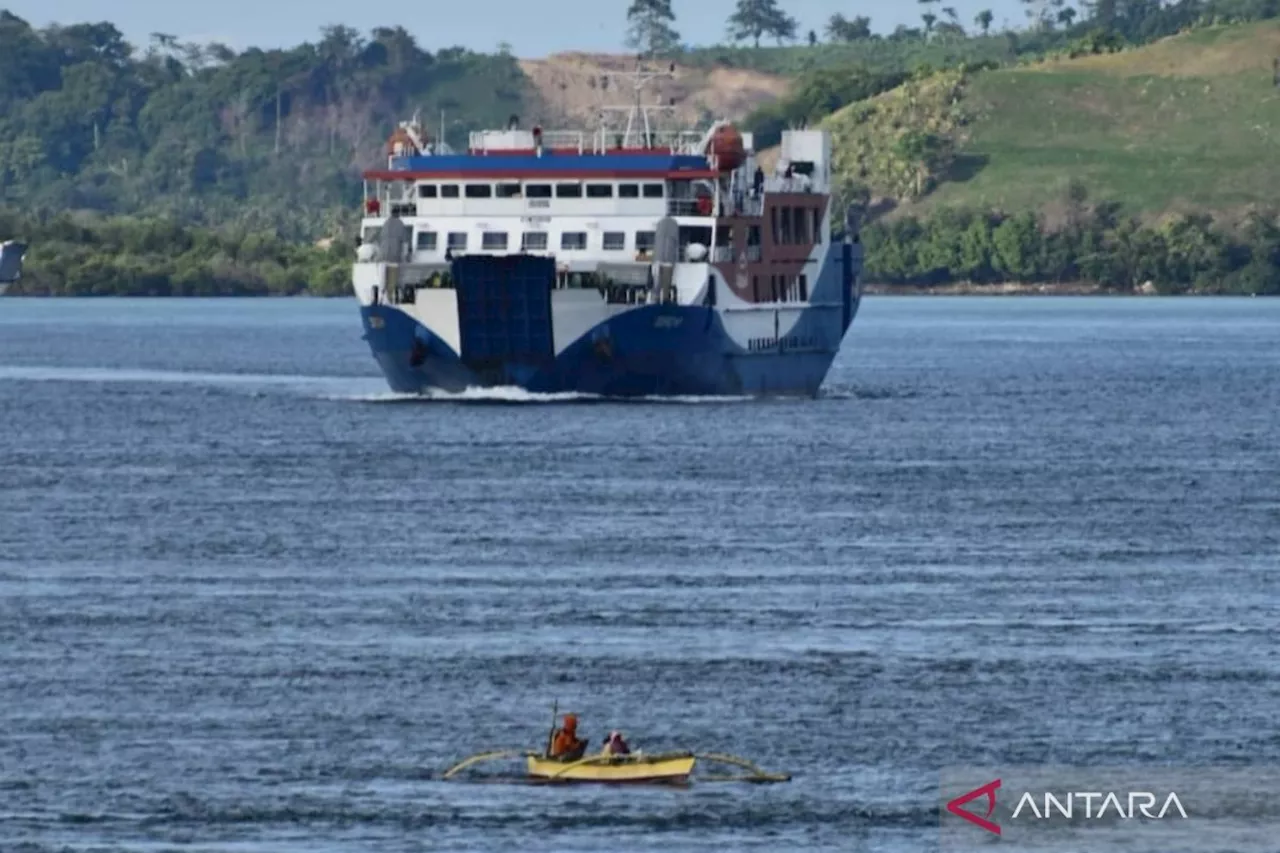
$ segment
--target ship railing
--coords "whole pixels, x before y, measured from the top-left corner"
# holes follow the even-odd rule
[[[816,192],[812,181],[809,177],[802,175],[796,175],[791,177],[777,176],[766,178],[764,188],[766,193],[772,192],[783,193],[809,193]]]
[[[735,261],[733,247],[729,246],[718,246],[713,248],[712,255],[712,261],[716,263],[729,263]]]
[[[593,132],[566,130],[548,130],[542,132],[541,139],[544,150],[557,149],[574,149],[583,154],[603,154],[620,149],[635,149],[661,151],[671,151],[678,154],[697,154],[705,134],[693,131],[672,131],[654,130],[647,133],[633,128],[630,133],[618,129],[602,128]],[[485,131],[474,131],[469,136],[469,150],[475,153],[498,153],[507,149],[490,144],[490,134]]]
[[[671,216],[710,216],[714,214],[714,207],[710,212],[700,208],[698,200],[689,198],[690,199],[677,198],[679,199],[669,199],[667,203],[667,214]],[[705,205],[705,201],[701,204]]]
[[[763,197],[735,191],[730,198],[725,201],[721,215],[756,217],[762,216],[763,211]]]

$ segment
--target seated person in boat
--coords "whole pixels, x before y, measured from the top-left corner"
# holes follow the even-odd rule
[[[603,755],[612,755],[617,756],[630,754],[630,748],[619,731],[615,730],[610,732],[602,751]]]
[[[580,759],[584,753],[587,745],[587,739],[578,738],[576,733],[577,717],[573,714],[565,714],[563,726],[555,731],[549,757],[554,759],[573,761]]]

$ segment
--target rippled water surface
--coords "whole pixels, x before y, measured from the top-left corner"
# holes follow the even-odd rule
[[[958,764],[1274,763],[1279,760],[1280,586],[1280,300],[868,299],[820,400],[775,402],[532,400],[515,393],[413,402],[388,394],[362,341],[355,305],[342,301],[0,301],[0,850],[922,850],[938,846],[938,770]],[[620,790],[454,784],[438,777],[455,760],[487,748],[536,747],[546,738],[552,700],[577,711],[594,743],[613,726],[646,751],[680,748],[741,754],[796,777],[789,785]]]

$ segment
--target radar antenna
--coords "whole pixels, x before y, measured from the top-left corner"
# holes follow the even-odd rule
[[[644,103],[643,96],[644,89],[657,80],[675,78],[675,63],[671,64],[666,70],[648,70],[639,59],[634,71],[606,71],[602,80],[603,88],[608,89],[610,80],[629,81],[634,95],[633,103],[623,105],[601,105],[601,125],[602,137],[608,132],[608,115],[612,113],[624,113],[627,118],[620,142],[622,147],[653,148],[654,129],[650,114],[662,112],[669,113],[676,111],[674,104],[665,105]]]

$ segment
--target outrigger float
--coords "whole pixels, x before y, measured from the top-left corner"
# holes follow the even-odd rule
[[[538,752],[519,750],[496,750],[473,755],[454,765],[443,774],[442,780],[456,780],[462,772],[485,762],[525,758],[526,776],[502,776],[472,777],[472,781],[522,783],[586,783],[609,784],[635,783],[656,784],[686,784],[692,781],[714,782],[780,783],[790,781],[791,775],[767,772],[749,760],[736,756],[718,753],[669,752],[650,755],[639,752],[621,755],[597,754],[570,761],[559,760]],[[733,766],[743,769],[746,773],[691,776],[698,761]]]

